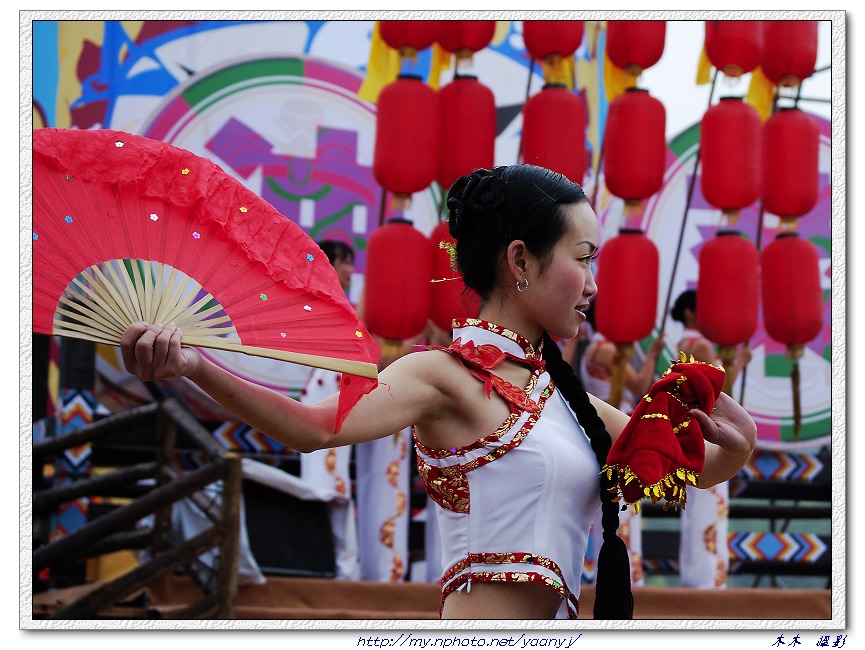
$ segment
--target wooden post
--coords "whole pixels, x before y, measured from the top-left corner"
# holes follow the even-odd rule
[[[233,452],[227,452],[224,457],[223,464],[224,469],[222,499],[222,521],[223,535],[219,557],[219,568],[217,578],[218,607],[214,618],[221,619],[237,619],[237,602],[240,526],[240,513],[242,482],[241,457]]]
[[[172,478],[168,471],[173,466],[176,448],[176,438],[177,424],[166,412],[164,405],[160,405],[157,418],[156,463],[156,482],[157,488],[171,482]],[[172,503],[168,502],[155,511],[154,515],[153,536],[153,553],[157,555],[167,549],[170,545],[168,533],[171,528]]]

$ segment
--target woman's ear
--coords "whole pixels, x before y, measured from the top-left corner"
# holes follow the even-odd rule
[[[522,240],[515,240],[510,243],[506,252],[506,261],[508,273],[511,274],[515,282],[522,282],[526,276],[528,268],[528,258],[530,254]]]

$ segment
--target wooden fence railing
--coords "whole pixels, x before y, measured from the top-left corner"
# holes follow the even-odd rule
[[[87,443],[95,443],[115,433],[152,422],[156,429],[155,460],[113,470],[106,474],[33,491],[33,517],[50,512],[63,503],[87,496],[120,494],[150,478],[155,485],[130,502],[92,520],[70,534],[37,547],[32,554],[33,573],[71,559],[84,559],[119,550],[150,548],[152,557],[132,570],[100,586],[78,600],[52,612],[43,618],[62,619],[95,618],[100,612],[178,567],[189,567],[203,553],[218,547],[219,557],[214,586],[200,582],[203,597],[173,617],[182,619],[197,618],[236,619],[240,529],[241,459],[239,455],[220,446],[206,429],[175,400],[171,399],[113,415],[69,433],[33,445],[32,453],[34,472],[40,472],[44,464],[63,451]],[[192,499],[212,521],[212,526],[188,540],[179,540],[171,528],[171,504],[184,499]],[[204,455],[206,462],[192,471],[186,471],[176,464],[176,440],[179,431]],[[221,480],[221,503],[218,508],[204,502],[200,490]],[[153,514],[153,525],[150,529],[130,530],[138,521]]]

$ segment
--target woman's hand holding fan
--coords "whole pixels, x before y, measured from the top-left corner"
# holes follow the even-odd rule
[[[120,344],[123,359],[126,370],[146,381],[174,379],[184,377],[192,380],[203,362],[202,357],[194,348],[181,345],[182,330],[173,323],[149,325],[144,321],[131,324],[121,337]]]

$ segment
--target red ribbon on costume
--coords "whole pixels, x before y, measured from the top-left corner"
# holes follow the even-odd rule
[[[606,464],[602,470],[611,479],[615,476],[615,485],[611,490],[619,493],[618,499],[634,505],[638,512],[641,499],[649,497],[653,504],[665,498],[664,508],[674,505],[685,507],[687,484],[695,486],[705,463],[705,444],[699,422],[691,416],[689,410],[697,408],[710,415],[723,386],[725,371],[720,367],[686,358],[683,352],[680,362],[673,362],[638,405],[630,420],[612,446]]]
[[[449,353],[459,358],[473,374],[484,382],[487,398],[491,395],[493,389],[504,399],[521,410],[533,413],[540,412],[540,406],[526,395],[525,391],[496,375],[490,371],[495,368],[503,362],[509,359],[530,367],[538,375],[544,372],[545,367],[544,359],[519,357],[504,351],[492,344],[482,344],[476,347],[473,341],[468,341],[463,345],[459,336],[449,347],[431,346],[427,349],[438,349]]]

